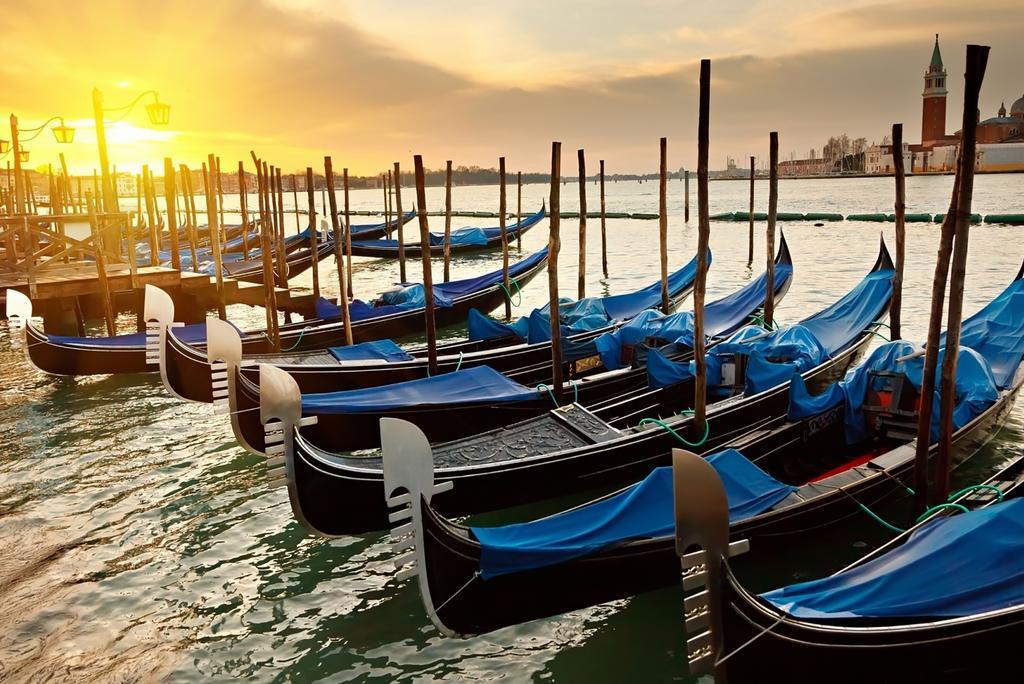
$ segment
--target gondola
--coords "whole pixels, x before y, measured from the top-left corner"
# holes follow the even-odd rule
[[[642,419],[677,413],[661,423],[696,442],[691,418],[678,412],[690,407],[693,397],[692,384],[684,383],[674,387],[651,390],[620,400],[611,400],[589,411],[574,403],[534,419],[471,438],[431,447],[440,478],[458,484],[451,494],[434,500],[440,514],[460,515],[491,510],[600,487],[615,486],[636,481],[667,460],[676,438],[656,424],[641,424]],[[272,449],[270,479],[286,482],[294,516],[309,530],[326,537],[353,534],[388,527],[388,509],[382,496],[385,482],[380,459],[329,454],[315,447],[296,431],[301,414],[301,397],[290,380],[276,380],[271,394],[263,378],[287,374],[265,365],[261,369],[261,418],[274,446],[283,445],[284,450]],[[827,360],[805,373],[811,385],[824,385],[838,379],[871,340],[876,322],[887,313],[893,265],[883,245],[872,273],[848,295],[812,319],[823,320],[848,319],[840,312],[856,310],[865,317],[845,343]],[[748,396],[740,395],[709,405],[709,432],[704,446],[709,451],[784,415],[788,406],[788,384]],[[340,514],[333,502],[346,501],[345,514]],[[283,468],[277,464],[283,455]]]
[[[530,365],[517,367],[502,373],[488,365],[478,365],[450,373],[378,387],[302,396],[304,416],[318,416],[318,422],[304,436],[309,443],[328,451],[350,451],[380,446],[378,420],[385,415],[405,418],[422,427],[431,441],[442,442],[462,438],[547,413],[552,406],[550,358]],[[611,369],[603,363],[608,354],[599,352],[602,336],[591,345],[576,346],[582,351],[570,365],[573,401],[584,407],[647,389],[647,374],[642,362],[634,363],[632,368]],[[761,309],[767,288],[766,273],[731,295],[706,305],[707,335],[710,344],[724,339],[748,322]],[[241,442],[259,448],[263,429],[254,413],[243,409],[258,406],[259,398],[254,387],[243,382],[236,384],[238,411],[232,421]],[[786,261],[777,268],[776,295],[781,300],[791,283],[792,269],[787,248],[778,255]],[[688,358],[691,350],[686,344],[674,352],[677,358]],[[688,324],[692,319],[690,313],[675,316]],[[643,326],[646,316],[635,324]]]
[[[967,489],[944,508],[833,576],[757,595],[746,589],[734,573],[729,556],[756,549],[758,541],[726,543],[729,532],[722,483],[702,460],[680,450],[674,465],[677,546],[682,560],[684,590],[702,590],[685,600],[688,666],[691,674],[713,674],[716,683],[762,681],[766,672],[779,681],[998,681],[1012,679],[1013,665],[998,655],[1012,653],[1024,636],[1024,594],[1020,580],[1024,555],[1024,457],[1018,456],[980,486]]]
[[[452,231],[450,238],[450,254],[461,253],[491,249],[501,246],[501,232],[500,227],[483,228],[467,227]],[[382,239],[374,240],[360,238],[351,242],[351,256],[382,258],[398,258],[399,241]],[[536,213],[506,228],[507,239],[511,240],[520,237],[544,218],[546,214],[544,207]],[[445,234],[429,233],[429,248],[431,255],[441,255],[444,251]],[[406,257],[419,257],[423,254],[420,241],[403,244],[403,250]]]
[[[396,449],[385,453],[385,477],[390,492],[396,487],[412,491],[411,501],[423,503],[412,514],[419,583],[432,621],[446,634],[471,635],[614,600],[670,585],[677,579],[669,467],[658,468],[641,482],[572,509],[533,521],[501,527],[465,527],[443,518],[430,504],[433,475],[429,446],[409,426],[389,423],[385,432],[396,435]],[[706,459],[727,484],[731,536],[747,540],[758,554],[779,553],[822,532],[828,526],[853,515],[864,515],[861,505],[870,506],[905,488],[899,483],[911,479],[915,447],[908,408],[918,399],[891,368],[907,368],[892,362],[913,352],[910,343],[894,342],[880,348],[844,381],[869,401],[861,410],[867,421],[851,427],[840,404],[810,415],[765,426],[724,446]],[[965,332],[989,326],[1018,341],[1009,351],[1002,342],[979,344],[1000,369],[1001,384],[987,397],[991,401],[956,430],[953,441],[955,464],[971,456],[1001,428],[1024,378],[1024,281],[1014,281],[1014,306],[1001,309],[1006,298],[998,298],[965,323]],[[976,381],[964,362],[964,386]],[[398,449],[407,442],[416,446]]]
[[[248,357],[253,362],[274,364],[294,376],[303,394],[365,388],[428,377],[427,347],[423,345],[409,349],[396,349],[390,339],[346,347]],[[480,365],[488,365],[496,370],[505,371],[550,364],[551,355],[549,334],[535,335],[533,330],[522,333],[520,322],[547,319],[546,307],[533,312],[511,325],[497,322],[476,311],[469,312],[470,339],[438,343],[437,358],[439,374]],[[564,340],[567,375],[586,362],[585,358],[596,354],[595,339],[661,303],[660,280],[637,291],[563,304],[559,315],[566,321],[565,311],[601,309],[608,323],[595,325],[591,316],[583,326],[572,322]],[[667,277],[671,306],[676,308],[691,292],[696,272],[696,257]],[[788,249],[783,238],[780,248],[778,277],[782,282],[787,272],[780,264],[791,264]],[[253,364],[238,369],[249,383],[258,388],[258,368]]]
[[[77,375],[154,372],[160,369],[173,394],[187,399],[211,401],[209,365],[205,357],[205,323],[175,328],[173,335],[164,334],[173,321],[173,303],[168,295],[157,289],[146,287],[146,305],[147,332],[103,338],[95,337],[66,337],[45,334],[37,325],[25,325],[26,353],[31,364],[44,372],[59,375]],[[378,299],[367,303],[356,299],[351,308],[354,338],[359,341],[384,337],[401,337],[422,331],[423,306],[388,305]],[[481,276],[435,285],[435,290],[449,297],[452,306],[435,308],[438,327],[463,322],[471,309],[490,311],[499,306],[505,297],[501,284],[502,272],[498,270]],[[281,325],[281,346],[286,349],[317,349],[345,343],[345,330],[339,316]],[[544,269],[548,255],[545,249],[511,266],[510,273],[525,285]],[[244,333],[242,343],[246,355],[273,352],[273,345],[263,329]],[[19,313],[26,322],[31,316],[31,305],[19,300]],[[162,359],[167,371],[160,368]],[[8,297],[8,311],[12,300]]]

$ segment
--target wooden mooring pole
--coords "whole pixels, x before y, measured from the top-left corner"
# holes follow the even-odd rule
[[[333,233],[335,257],[339,286],[339,302],[342,312],[342,318],[345,329],[345,342],[348,346],[353,344],[353,337],[351,325],[343,243],[344,237],[341,233],[341,227],[338,214],[332,160],[330,156],[324,156],[325,177],[330,205],[331,222]],[[345,169],[345,177],[347,191],[347,169]],[[346,222],[348,212],[346,207]]]
[[[952,463],[953,412],[956,396],[956,375],[963,309],[963,298],[976,161],[978,110],[980,91],[987,65],[989,46],[967,45],[964,103],[958,172],[960,176],[956,203],[955,228],[951,266],[947,330],[941,372],[941,395],[938,455],[936,464],[935,489],[932,504],[945,502],[950,492],[950,474]]]
[[[345,235],[346,247],[348,256],[346,262],[346,273],[348,300],[354,299],[353,286],[352,255],[352,230],[350,209],[348,168],[346,166],[343,170],[344,217]]]
[[[561,142],[553,142],[550,180],[548,261],[547,266],[549,290],[549,311],[552,358],[552,389],[556,404],[561,404],[563,393],[563,361],[560,322],[559,318],[558,259],[560,248],[559,230],[560,226],[560,182]]]
[[[428,354],[428,367],[431,376],[436,376],[438,371],[436,341],[436,331],[431,263],[431,256],[429,246],[429,225],[426,208],[424,170],[421,155],[414,155],[414,162],[417,204],[423,273],[423,283],[425,302],[425,323]],[[396,162],[396,179],[400,178]],[[398,210],[400,213],[400,199],[398,199]],[[397,182],[396,189],[401,184]]]
[[[274,351],[281,351],[279,324],[277,314],[276,287],[271,256],[272,252],[272,221],[270,215],[269,186],[268,169],[266,162],[262,162],[253,155],[257,171],[257,188],[258,206],[260,217],[259,223],[264,292],[267,323],[267,333],[270,338]]]
[[[601,159],[599,163],[600,169],[600,215],[601,237],[602,269],[604,277],[608,277],[607,243],[606,232],[606,211],[605,188],[605,161]]]
[[[671,310],[671,306],[668,287],[668,265],[667,242],[668,227],[667,208],[667,138],[663,137],[660,140],[659,193],[659,236],[661,287],[661,304],[663,313],[667,315]]]
[[[299,210],[297,190],[297,179],[295,173],[290,175],[293,194],[293,202],[296,224],[296,230],[297,234],[301,233],[301,223],[299,214]]]
[[[401,175],[399,162],[394,162],[394,182],[395,204],[395,215],[397,219],[397,233],[399,265],[399,278],[402,283],[407,283],[402,214],[401,189]],[[421,250],[425,248],[429,255],[429,242],[421,244]]]
[[[315,204],[315,192],[313,178],[313,171],[311,167],[306,167],[306,176],[309,222],[309,228],[310,232],[309,241],[310,248],[312,281],[314,301],[320,297],[319,274],[318,264],[319,232],[316,221],[317,215]]]
[[[689,222],[690,218],[690,199],[689,182],[690,174],[689,170],[684,170],[684,222]]]
[[[770,133],[769,166],[769,198],[766,237],[766,260],[767,284],[764,311],[764,320],[766,328],[771,330],[774,324],[775,294],[775,236],[777,213],[778,191],[778,133],[774,131]]]
[[[892,142],[895,184],[895,202],[894,206],[895,216],[896,268],[892,283],[892,295],[890,307],[890,339],[895,340],[902,339],[901,326],[902,291],[904,273],[905,251],[905,171],[902,150],[903,128],[901,122],[892,125]]]
[[[585,151],[579,148],[578,153],[579,208],[578,268],[577,299],[582,300],[586,295],[586,216],[587,212],[586,187]]]
[[[505,295],[505,320],[511,320],[511,285],[509,275],[509,250],[506,220],[507,208],[506,185],[506,174],[505,157],[499,157],[499,224],[502,246],[502,260],[503,284]]]
[[[518,251],[522,249],[521,240],[522,232],[521,228],[523,219],[522,208],[522,171],[517,172],[517,224],[519,227],[516,232],[517,246]]]
[[[445,216],[445,225],[443,255],[443,282],[449,282],[450,278],[450,242],[452,210],[451,200],[452,178],[452,161],[447,159],[446,166]]]
[[[748,266],[752,265],[754,257],[754,210],[755,188],[755,157],[750,155],[750,177],[748,219],[749,224],[748,231]],[[774,260],[774,255],[770,254],[769,256]]]
[[[707,374],[705,352],[704,321],[704,306],[706,290],[707,258],[710,228],[708,191],[709,125],[710,101],[710,60],[702,59],[700,66],[698,131],[697,185],[698,201],[698,229],[697,268],[693,294],[693,314],[695,374],[694,421],[694,432],[699,435],[703,433],[706,421],[706,396]]]
[[[211,174],[216,167],[215,156],[209,153],[207,162],[202,166],[207,213],[210,247],[214,262],[218,317],[222,320],[226,320],[226,307],[224,289],[219,219],[217,208],[216,186]]]
[[[240,160],[238,163],[238,181],[240,210],[242,226],[243,256],[244,262],[250,259],[249,253],[250,249],[249,240],[249,224],[247,206],[247,182],[244,167],[244,163]]]
[[[177,193],[175,181],[175,173],[172,158],[164,158],[164,191],[166,208],[172,267],[180,271],[181,267],[180,258],[178,222],[176,208],[176,199]]]
[[[98,280],[104,312],[107,334],[112,337],[116,334],[115,324],[116,320],[113,308],[106,267],[107,262],[101,228],[97,216],[97,209],[96,202],[91,192],[86,195],[87,208],[91,233],[95,250],[95,261]]]

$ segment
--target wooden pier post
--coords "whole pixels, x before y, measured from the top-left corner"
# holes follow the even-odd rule
[[[892,125],[892,142],[895,184],[895,205],[896,270],[892,283],[892,295],[890,307],[890,336],[892,340],[902,339],[901,328],[902,288],[903,282],[905,255],[905,171],[902,150],[903,128],[901,122]]]
[[[210,154],[211,158],[215,158],[216,166],[216,194],[218,209],[218,222],[220,234],[219,242],[222,248],[227,240],[224,204],[224,198],[222,184],[221,161],[219,157],[214,157]]]
[[[425,302],[425,322],[428,353],[428,366],[430,375],[435,376],[438,372],[436,340],[436,331],[432,277],[431,260],[429,245],[429,227],[426,207],[424,170],[421,155],[415,155],[414,160],[416,191],[423,272],[423,283]],[[396,179],[400,177],[398,171],[398,164],[396,163]],[[401,207],[399,194],[398,204],[399,212]],[[396,182],[396,191],[399,186],[401,182]]]
[[[247,183],[244,168],[244,163],[240,160],[238,163],[238,179],[240,210],[242,227],[243,260],[248,262],[250,249],[249,240],[249,224],[247,206]]]
[[[749,194],[748,217],[749,226],[748,231],[748,266],[752,265],[754,257],[754,210],[755,188],[755,157],[750,155],[750,179]],[[771,256],[774,261],[774,255],[769,255]]]
[[[306,172],[306,177],[310,235],[309,240],[312,261],[311,265],[312,281],[314,300],[318,299],[320,295],[318,260],[319,237],[319,232],[316,221],[317,217],[315,205],[315,190],[313,180],[313,171],[311,167],[307,167]]]
[[[390,171],[387,171],[387,173],[382,175],[382,183],[384,191],[384,218],[385,232],[390,240],[391,228],[391,194]]]
[[[684,222],[688,223],[690,219],[690,201],[689,180],[690,174],[689,170],[684,170]]]
[[[176,194],[175,173],[172,158],[164,158],[164,190],[167,215],[167,224],[170,246],[172,267],[176,270],[181,270],[180,251],[176,205]]]
[[[585,151],[579,148],[578,153],[579,208],[578,268],[577,299],[582,300],[586,295],[586,216],[587,212],[586,185]]]
[[[766,328],[771,330],[774,324],[775,292],[774,284],[775,266],[775,235],[777,215],[778,189],[778,133],[774,131],[770,133],[769,186],[769,196],[766,237],[766,260],[767,282],[766,295],[763,316]]]
[[[218,316],[222,320],[226,320],[226,306],[225,302],[219,219],[217,208],[216,186],[211,175],[216,166],[214,154],[209,154],[207,163],[202,165],[208,222],[209,243],[214,263]]]
[[[552,358],[552,389],[556,404],[561,405],[563,393],[563,360],[560,322],[558,314],[559,308],[558,273],[558,256],[560,249],[560,185],[561,142],[553,142],[550,180],[548,261],[547,266],[549,290],[549,311]]]
[[[952,463],[953,410],[956,397],[956,377],[959,346],[962,323],[964,285],[969,238],[976,158],[978,107],[980,90],[987,66],[989,46],[967,45],[964,102],[958,171],[959,179],[955,217],[955,230],[951,265],[947,328],[941,374],[941,393],[938,458],[936,463],[935,488],[933,503],[945,502],[950,492],[950,474]]]
[[[406,268],[404,244],[401,193],[401,179],[400,166],[399,162],[394,162],[394,181],[395,203],[395,215],[397,219],[397,232],[400,282],[404,283],[407,282],[406,275]],[[429,242],[425,244],[421,244],[421,251],[425,246],[429,255]]]
[[[95,248],[95,261],[105,319],[107,334],[112,337],[116,334],[115,323],[115,316],[113,308],[106,267],[107,260],[103,245],[102,234],[97,216],[96,203],[91,193],[87,193],[86,197],[90,228]]]
[[[668,222],[667,215],[667,138],[661,137],[660,142],[659,202],[659,238],[661,285],[661,303],[663,313],[667,315],[671,310],[671,306],[668,287],[667,226]]]
[[[277,167],[271,167],[275,218],[274,224],[276,228],[275,234],[277,243],[277,258],[278,276],[281,287],[289,290],[287,257],[284,238],[283,186],[281,169]],[[285,311],[285,321],[291,323],[290,311]]]
[[[345,329],[345,342],[348,346],[353,344],[353,336],[351,325],[343,243],[344,237],[341,233],[336,199],[332,160],[330,156],[324,156],[325,179],[330,203],[330,212],[334,243],[334,248],[339,286],[339,302],[342,312],[342,318]],[[347,168],[345,171],[347,188]],[[346,209],[346,221],[348,213]]]
[[[516,234],[517,242],[517,249],[521,251],[522,247],[521,243],[523,214],[522,216],[522,173],[520,170],[517,174],[517,223],[519,227]]]
[[[705,351],[704,322],[704,306],[706,289],[707,259],[710,227],[708,193],[709,122],[710,102],[710,75],[711,63],[709,59],[702,59],[700,66],[698,132],[697,186],[698,198],[698,230],[697,267],[693,293],[693,313],[695,374],[694,429],[696,434],[702,434],[706,421],[706,395],[707,375]]]
[[[155,267],[159,262],[160,238],[157,218],[158,210],[152,182],[152,173],[149,169],[148,165],[144,165],[142,169],[141,183],[145,196],[145,208],[148,227],[148,238],[150,250],[150,264]]]
[[[199,267],[197,253],[197,244],[198,240],[197,233],[197,214],[195,209],[194,196],[192,185],[191,172],[185,164],[180,164],[180,170],[183,201],[187,217],[187,231],[191,255],[191,270],[198,273]]]
[[[450,245],[451,223],[451,215],[452,211],[451,202],[452,172],[452,161],[447,159],[446,166],[445,216],[444,242],[443,253],[443,282],[449,282],[450,278]]]
[[[279,325],[277,313],[276,287],[271,256],[273,250],[272,241],[273,222],[270,215],[268,165],[253,156],[256,164],[257,174],[257,190],[260,218],[259,222],[260,243],[267,324],[267,333],[270,338],[274,350],[279,352],[281,348]]]
[[[344,215],[345,239],[347,253],[346,274],[348,298],[350,300],[354,299],[353,284],[352,261],[352,232],[350,208],[349,195],[349,186],[348,169],[346,166],[343,170]]]
[[[505,157],[499,157],[499,226],[502,244],[503,266],[503,285],[505,289],[505,320],[511,320],[511,285],[509,275],[509,249],[507,233],[507,224],[506,220],[507,210],[506,181],[506,174]]]
[[[607,245],[606,230],[606,212],[605,189],[605,161],[600,159],[600,214],[602,257],[602,269],[604,277],[608,277]]]
[[[291,182],[293,194],[293,202],[296,224],[296,228],[297,234],[301,232],[301,225],[299,213],[297,190],[297,179],[295,174],[291,174]]]

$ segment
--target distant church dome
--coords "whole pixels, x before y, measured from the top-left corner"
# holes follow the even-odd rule
[[[1024,116],[1024,96],[1014,102],[1011,106],[1010,111],[1010,115]]]

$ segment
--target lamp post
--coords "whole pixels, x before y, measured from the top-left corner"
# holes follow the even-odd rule
[[[25,188],[23,187],[22,164],[29,161],[29,151],[20,148],[20,143],[34,140],[50,123],[59,122],[59,126],[53,126],[53,131],[56,141],[61,144],[67,144],[73,142],[75,129],[66,125],[63,117],[58,116],[52,117],[39,126],[19,131],[17,116],[12,113],[10,117],[11,139],[9,146],[14,158],[15,186],[15,196],[16,212],[20,214],[24,213]],[[29,135],[22,141],[20,137],[21,131]],[[4,145],[0,144],[0,150],[4,150]],[[1,144],[8,141],[0,141]]]
[[[118,211],[109,169],[109,162],[105,135],[104,112],[124,112],[115,122],[125,118],[143,98],[149,95],[153,96],[154,101],[146,106],[147,115],[152,125],[164,125],[169,124],[170,106],[160,102],[157,91],[153,90],[146,91],[138,95],[127,105],[123,107],[107,109],[103,109],[103,95],[99,89],[94,88],[92,94],[93,107],[102,178],[102,185],[105,211],[111,213]]]

